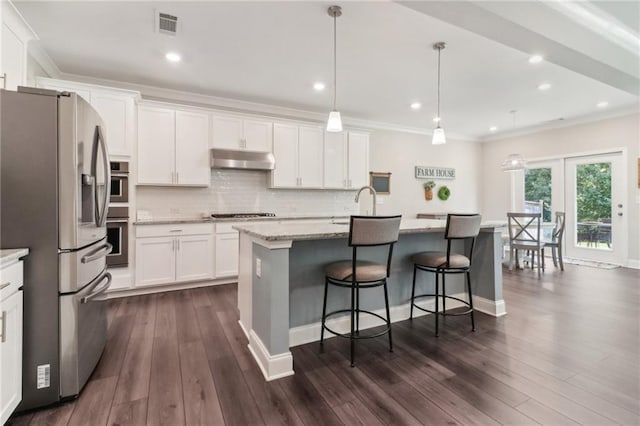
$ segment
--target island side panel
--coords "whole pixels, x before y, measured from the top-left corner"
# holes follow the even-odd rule
[[[239,236],[239,263],[238,286],[238,296],[237,300],[239,313],[239,323],[247,338],[249,338],[249,333],[252,328],[252,298],[253,284],[252,280],[253,266],[253,238],[245,233],[240,231]]]

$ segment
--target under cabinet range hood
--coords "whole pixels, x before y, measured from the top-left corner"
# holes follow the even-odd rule
[[[241,169],[256,170],[273,170],[275,167],[275,159],[272,153],[268,152],[256,152],[232,150],[220,149],[210,149],[210,164],[211,168]]]

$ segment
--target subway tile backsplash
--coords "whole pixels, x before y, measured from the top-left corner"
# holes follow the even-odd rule
[[[355,191],[276,189],[268,188],[269,173],[262,171],[236,170],[212,170],[210,188],[166,187],[155,187],[137,186],[137,209],[149,211],[154,218],[198,216],[204,213],[217,212],[221,213],[238,212],[272,212],[278,215],[302,215],[325,214],[347,215],[358,213],[358,206],[354,201]]]

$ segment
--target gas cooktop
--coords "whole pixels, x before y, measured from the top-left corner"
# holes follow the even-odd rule
[[[277,216],[273,213],[257,212],[253,212],[251,213],[212,213],[210,217],[219,219],[224,218],[250,218],[269,217],[273,217]]]

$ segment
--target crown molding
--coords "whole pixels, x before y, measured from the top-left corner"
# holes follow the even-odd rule
[[[487,143],[503,140],[509,138],[537,133],[549,130],[571,127],[583,124],[596,122],[618,117],[640,113],[640,104],[637,104],[608,110],[608,111],[597,112],[559,121],[554,121],[518,129],[513,131],[509,131],[483,136],[478,138],[478,142]]]
[[[62,74],[60,70],[57,65],[42,46],[40,40],[31,40],[28,45],[28,52],[32,57],[45,71],[50,78],[59,78]]]

